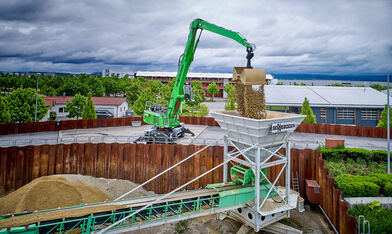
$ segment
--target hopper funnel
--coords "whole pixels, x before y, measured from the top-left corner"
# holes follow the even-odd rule
[[[240,149],[245,149],[254,144],[272,151],[280,147],[289,137],[306,116],[302,115],[281,112],[267,111],[266,119],[254,119],[240,116],[237,111],[222,111],[218,112],[211,112],[211,114],[219,124],[221,128],[225,130],[228,138],[231,140],[234,145]],[[269,155],[265,150],[261,154],[261,160]],[[255,154],[255,150],[250,150],[249,153],[250,158],[253,158]]]

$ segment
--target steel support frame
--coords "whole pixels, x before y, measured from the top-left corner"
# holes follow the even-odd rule
[[[254,207],[256,211],[260,214],[263,207],[265,203],[266,199],[260,204],[260,182],[262,178],[271,186],[267,193],[266,198],[270,195],[272,191],[276,192],[286,204],[289,204],[290,184],[290,143],[291,142],[287,141],[283,143],[275,144],[263,145],[259,144],[251,145],[246,145],[250,147],[240,150],[234,143],[226,135],[224,138],[224,161],[229,160],[251,167],[255,174],[255,198]],[[282,168],[279,173],[276,179],[272,182],[268,179],[266,175],[262,172],[262,169],[271,167],[278,165],[282,165]],[[280,177],[283,173],[285,169],[285,194],[280,193],[275,186]],[[227,162],[224,166],[223,175],[223,181],[225,184],[228,180],[228,167]],[[265,151],[269,154],[262,162],[260,158],[261,151]],[[249,157],[249,149],[254,148],[256,149],[256,155],[251,155],[255,157]],[[279,154],[278,151],[284,146],[286,146],[286,154],[284,155]],[[266,148],[272,146],[279,146],[275,151],[271,151]],[[236,149],[229,153],[228,149],[231,144]],[[245,160],[239,159],[237,157],[239,152],[243,157],[244,155]],[[278,160],[271,162],[266,162],[274,157],[278,159]],[[250,158],[255,158],[255,161],[250,160]]]

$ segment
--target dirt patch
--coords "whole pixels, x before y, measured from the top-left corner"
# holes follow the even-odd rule
[[[305,211],[300,213],[296,210],[292,210],[290,213],[290,218],[279,221],[284,224],[298,229],[303,231],[305,233],[331,233],[329,234],[335,233],[331,230],[330,230],[326,222],[324,221],[323,216],[320,211],[319,211],[315,209],[310,209],[310,205],[305,205]]]

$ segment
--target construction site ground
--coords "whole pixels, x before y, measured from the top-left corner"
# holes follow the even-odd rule
[[[99,128],[81,129],[47,132],[43,132],[20,134],[0,135],[0,147],[28,145],[30,140],[32,145],[41,145],[46,143],[55,144],[58,139],[62,143],[67,143],[80,142],[78,143],[95,142],[118,142],[122,143],[127,142],[131,142],[140,136],[144,134],[144,131],[150,128],[150,125],[144,125],[137,127],[127,126]],[[363,148],[373,150],[387,150],[387,140],[382,138],[361,137],[337,135],[319,134],[296,132],[288,139],[292,142],[292,147],[301,149],[306,148],[316,149],[319,145],[323,145],[326,138],[340,138],[345,140],[345,147]],[[195,133],[194,137],[188,134],[176,141],[179,144],[193,144],[202,145],[206,144],[215,145],[223,145],[223,137],[225,133],[220,127],[200,125],[188,125],[185,126]]]
[[[12,203],[12,199],[19,199],[21,190],[25,192],[23,199],[27,202],[32,199],[35,199],[35,205],[37,201],[44,201],[51,204],[54,208],[64,205],[64,200],[72,190],[70,187],[78,189],[81,187],[93,187],[90,189],[97,189],[104,194],[100,199],[114,199],[126,192],[134,188],[137,184],[124,180],[96,178],[90,176],[76,175],[55,175],[37,179],[24,187],[4,197],[0,198],[0,205],[3,201]],[[230,219],[219,220],[215,215],[211,215],[190,220],[167,224],[162,226],[153,227],[132,232],[133,233],[148,234],[146,233],[168,234],[184,231],[183,233],[237,233],[242,224]],[[327,225],[324,221],[320,212],[311,210],[309,206],[305,206],[305,211],[300,213],[295,210],[291,212],[291,218],[283,220],[280,222],[303,231],[305,233],[331,233]],[[46,183],[44,189],[57,192],[60,194],[49,194],[46,198],[44,190],[38,198],[31,192],[37,189],[43,181]],[[129,197],[136,197],[150,195],[154,193],[140,189],[129,195]],[[58,188],[54,190],[50,187],[57,186],[60,181],[64,178],[66,179],[68,187],[64,187],[64,189]],[[78,205],[86,200],[86,198],[81,197],[74,199],[74,205]],[[24,209],[23,205],[31,207],[31,204],[23,203],[18,205],[17,209]],[[252,230],[247,233],[254,233]],[[40,210],[38,206],[34,208]]]

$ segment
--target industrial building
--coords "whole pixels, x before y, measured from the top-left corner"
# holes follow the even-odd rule
[[[207,88],[209,84],[215,82],[219,88],[220,92],[214,96],[218,97],[222,97],[226,98],[226,94],[223,89],[224,85],[231,82],[233,75],[232,73],[193,73],[189,72],[187,75],[187,78],[185,82],[200,81],[202,84],[203,88]],[[172,80],[172,79],[176,77],[177,72],[155,72],[143,71],[139,71],[134,74],[135,78],[138,77],[143,77],[150,80],[158,80],[165,84]],[[266,74],[267,83],[269,83],[273,80],[273,76],[270,74]]]
[[[133,78],[134,74],[131,72],[127,72],[115,71],[108,69],[104,69],[102,72],[102,77],[112,77],[110,76],[114,75],[120,78],[127,76],[130,78]]]
[[[305,96],[309,101],[314,114],[318,123],[337,124],[341,124],[363,126],[376,126],[380,118],[381,113],[387,101],[387,95],[374,89],[367,87],[344,87],[322,86],[297,86],[275,85],[268,85],[264,87],[267,108],[271,110],[276,110],[296,113],[300,113]]]

